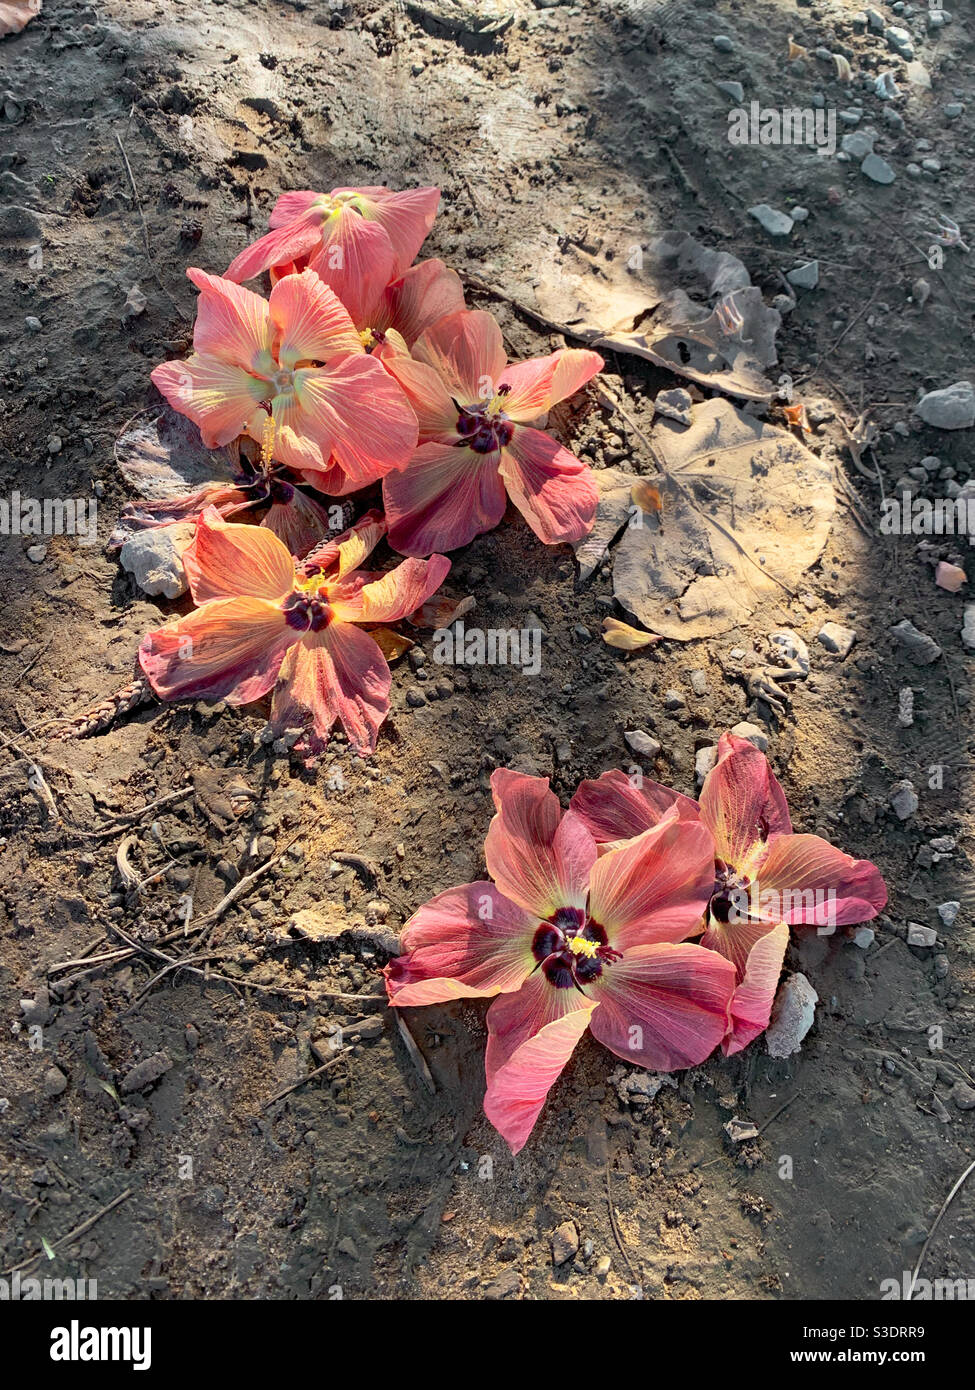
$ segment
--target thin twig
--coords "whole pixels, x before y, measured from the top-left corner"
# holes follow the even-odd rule
[[[280,1091],[261,1106],[262,1110],[266,1110],[279,1101],[291,1094],[305,1084],[321,1075],[332,1067],[343,1056],[352,1050],[348,1046],[340,1050],[335,1056],[299,1080]]]
[[[608,1160],[605,1171],[607,1202],[611,1229],[616,1244],[622,1256],[633,1279],[639,1284],[639,1278],[630,1260],[622,1239],[619,1229],[612,1198],[610,1173],[610,1165]]]
[[[970,1175],[975,1169],[975,1159],[955,1183],[942,1205],[934,1221],[920,1254],[911,1277],[911,1283],[907,1295],[908,1300],[912,1299],[914,1287],[929,1247],[942,1219],[951,1203]]]
[[[163,283],[156,267],[148,227],[132,169],[123,143],[119,134],[115,131],[115,139],[119,147],[134,199],[140,218],[146,253],[151,272],[159,287],[181,315],[183,312],[178,303]]]
[[[108,1213],[128,1199],[134,1193],[132,1188],[126,1190],[85,1221],[50,1246],[52,1250],[57,1251],[82,1236]],[[45,1252],[42,1246],[42,1250],[21,1263],[4,1271],[4,1278],[35,1264],[41,1259]]]

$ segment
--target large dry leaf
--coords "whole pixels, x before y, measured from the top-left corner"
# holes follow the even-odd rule
[[[0,37],[19,32],[41,11],[41,0],[20,0],[20,3],[0,3]]]
[[[541,313],[597,348],[638,355],[698,383],[742,399],[768,401],[773,390],[763,371],[776,363],[775,337],[782,320],[777,310],[766,307],[742,262],[729,253],[709,249],[685,233],[669,232],[655,239],[634,265],[634,256],[603,263],[570,246],[548,268],[534,290]]]
[[[696,406],[690,428],[664,418],[654,430],[653,441],[666,473],[653,481],[665,504],[661,512],[643,513],[637,525],[627,525],[614,556],[614,595],[623,607],[652,632],[680,641],[718,634],[745,620],[764,594],[785,588],[792,591],[802,572],[817,560],[825,545],[835,508],[830,468],[789,434],[740,411],[720,397]]]
[[[234,446],[224,449],[209,450],[203,445],[198,425],[167,407],[153,412],[152,417],[128,424],[115,443],[115,459],[123,479],[148,501],[165,500],[189,494],[210,482],[232,480],[237,471],[238,455]]]

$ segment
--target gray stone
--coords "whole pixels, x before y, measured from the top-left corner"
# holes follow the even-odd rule
[[[965,110],[964,103],[958,102],[953,102],[945,105],[943,109],[945,117],[949,120],[953,120],[957,119],[963,115]]]
[[[969,380],[961,380],[947,387],[927,392],[916,405],[915,412],[927,425],[947,430],[969,428],[975,425],[975,388]]]
[[[949,928],[953,927],[957,919],[961,904],[959,901],[950,900],[937,905],[937,911],[942,922],[945,927]]]
[[[161,1051],[153,1054],[131,1068],[122,1079],[119,1089],[122,1094],[140,1091],[156,1082],[173,1067],[173,1062],[165,1052]]]
[[[809,209],[803,206],[796,206],[791,209],[791,214],[794,223],[802,223],[808,220],[809,216]]]
[[[791,216],[766,204],[762,203],[748,208],[749,215],[753,216],[768,234],[774,237],[788,236],[791,232],[794,224]]]
[[[625,741],[632,751],[639,756],[653,759],[657,757],[661,750],[661,743],[643,730],[631,730],[624,733]]]
[[[819,263],[817,259],[803,264],[799,265],[788,271],[786,277],[790,284],[800,289],[813,290],[819,285]]]
[[[879,184],[887,185],[893,182],[896,177],[895,172],[886,160],[871,152],[863,161],[860,167],[861,171],[866,177]]]
[[[63,1093],[68,1084],[67,1078],[57,1065],[46,1069],[43,1080],[43,1093],[48,1098],[53,1098]]]
[[[907,945],[928,948],[934,947],[937,942],[937,929],[909,921],[907,929]]]
[[[579,1232],[574,1221],[566,1221],[556,1228],[551,1237],[553,1265],[558,1266],[564,1264],[578,1253],[579,1247]]]
[[[740,105],[744,100],[744,89],[741,83],[734,81],[718,81],[716,84],[717,89],[732,100],[736,105]]]
[[[695,774],[698,787],[702,785],[708,774],[713,768],[717,758],[717,745],[703,747],[697,751],[695,758]]]
[[[853,944],[860,949],[865,950],[869,948],[873,943],[875,939],[875,933],[873,929],[867,926],[861,926],[856,929],[851,939]]]
[[[735,45],[730,37],[723,35],[713,37],[713,46],[718,52],[725,53],[731,53],[734,49]]]
[[[963,626],[961,630],[961,639],[964,646],[970,649],[975,648],[975,603],[966,604],[963,617]]]
[[[689,393],[684,388],[675,388],[670,390],[660,392],[654,399],[654,409],[656,413],[662,416],[673,419],[684,425],[691,425],[693,400]]]
[[[915,56],[913,37],[908,29],[898,26],[892,26],[887,28],[885,36],[889,47],[906,60],[912,60]]]
[[[831,621],[824,624],[817,635],[817,639],[826,650],[843,658],[847,656],[856,639],[856,631]]]
[[[861,160],[873,152],[874,143],[877,137],[877,132],[871,128],[865,128],[842,135],[840,148],[854,159]]]
[[[702,670],[696,669],[688,671],[688,680],[694,694],[699,697],[705,697],[708,693],[708,689],[706,673]]]
[[[908,819],[917,811],[919,803],[913,784],[908,779],[903,779],[892,785],[889,794],[889,802],[897,817],[902,821]]]
[[[174,599],[187,592],[188,584],[181,555],[194,536],[195,526],[187,521],[135,532],[123,545],[119,557],[123,569],[132,574],[136,583],[144,593]]]
[[[38,543],[28,547],[26,553],[28,560],[35,564],[43,562],[47,554],[47,548],[46,544]]]
[[[24,321],[27,330],[32,333],[38,333],[42,331],[42,323],[40,319],[32,315],[27,315]]]
[[[916,628],[909,620],[904,619],[889,630],[891,634],[913,663],[922,666],[931,664],[941,657],[941,649],[932,637]]]
[[[958,1109],[965,1111],[975,1109],[975,1089],[964,1082],[959,1081],[954,1084],[951,1094],[954,1103]]]
[[[883,33],[886,27],[886,20],[883,14],[879,12],[876,8],[867,8],[865,11],[869,28],[876,33]]]
[[[768,1054],[777,1058],[786,1058],[798,1051],[815,1018],[815,1006],[818,1001],[818,995],[804,974],[797,973],[790,976],[780,985],[772,1010],[771,1020],[765,1035]]]

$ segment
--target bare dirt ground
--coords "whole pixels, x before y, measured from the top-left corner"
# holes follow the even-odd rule
[[[916,490],[938,495],[973,472],[972,431],[932,431],[910,412],[917,392],[972,375],[975,276],[961,251],[930,272],[921,253],[939,211],[972,229],[975,15],[959,0],[951,24],[915,39],[932,87],[907,81],[904,64],[846,3],[585,4],[449,3],[47,0],[41,17],[0,46],[3,134],[0,162],[0,494],[99,498],[99,545],[56,536],[34,560],[28,538],[5,537],[0,552],[0,1264],[51,1273],[96,1278],[102,1297],[633,1298],[876,1298],[880,1281],[912,1268],[942,1199],[972,1158],[975,1110],[961,1108],[974,1038],[968,660],[959,635],[964,597],[935,588],[930,563],[968,545],[879,535],[880,485],[854,470],[838,418],[882,401],[877,459],[886,492],[926,455],[942,462]],[[395,668],[392,713],[370,767],[340,747],[312,774],[261,742],[262,713],[209,705],[144,708],[97,737],[57,743],[35,723],[84,710],[130,680],[138,639],[172,607],[143,597],[102,548],[128,492],[113,464],[113,442],[129,418],[157,404],[150,367],[187,349],[195,306],[186,264],[218,272],[260,231],[281,189],[438,183],[444,204],[426,251],[531,306],[540,278],[579,250],[604,267],[671,227],[740,256],[769,300],[792,265],[819,258],[821,288],[802,294],[778,335],[780,362],[819,411],[810,447],[836,462],[838,508],[828,546],[797,597],[769,602],[738,630],[624,659],[599,641],[601,617],[614,611],[609,573],[577,587],[572,553],[541,546],[516,516],[457,555],[450,583],[497,626],[523,626],[532,611],[546,630],[542,673]],[[786,964],[807,973],[822,1002],[800,1055],[775,1062],[760,1041],[732,1060],[712,1059],[646,1104],[633,1104],[611,1055],[587,1041],[556,1088],[525,1151],[514,1161],[482,1115],[484,1008],[466,1003],[409,1015],[436,1087],[430,1095],[382,1000],[383,940],[429,895],[479,875],[493,766],[548,774],[565,801],[579,780],[630,761],[624,730],[649,729],[663,746],[653,774],[693,793],[695,752],[740,719],[764,715],[795,823],[879,864],[892,896],[868,950],[840,935],[797,939]],[[730,146],[720,79],[769,105],[860,106],[897,178],[886,187],[809,148]],[[183,894],[202,916],[240,879],[279,853],[285,857],[219,919],[206,947],[224,981],[171,972],[145,949],[179,926]],[[813,668],[779,716],[756,708],[730,649],[756,650],[782,625],[808,641]],[[562,438],[594,465],[652,471],[638,438],[592,402],[557,419]],[[929,1275],[975,1277],[975,1183],[948,1211],[924,1263]],[[609,355],[606,375],[645,428],[655,392],[678,381],[636,358]],[[469,302],[498,313],[512,356],[544,354],[561,341],[503,299],[472,290]],[[847,53],[856,72],[895,68],[901,129],[870,89],[844,86],[816,49]],[[293,913],[311,907],[349,927],[380,926],[315,944],[286,934]],[[770,240],[746,210],[757,203],[810,209],[786,242]],[[935,637],[944,657],[916,667],[888,633],[904,617]],[[268,1104],[328,1057],[328,1027],[352,1022],[360,1039],[319,1078]],[[843,661],[814,641],[826,619],[855,628],[858,642]],[[124,946],[123,932],[141,947],[130,959],[49,973],[54,964]],[[732,1151],[721,1128],[734,1113],[766,1126],[757,1142]],[[919,810],[902,823],[888,806],[890,786],[905,777],[918,788]],[[551,1236],[568,1221],[578,1229],[579,1251],[554,1264]],[[117,819],[184,786],[188,796],[136,820]],[[153,1084],[129,1073],[160,1052],[172,1063]],[[908,921],[939,929],[937,947],[908,946]],[[124,893],[116,861],[121,844],[143,888]],[[915,724],[897,725],[898,691],[914,687]],[[56,809],[28,787],[30,763],[40,763]],[[811,51],[797,66],[786,61],[789,33]],[[148,299],[142,315],[123,312],[135,283]],[[962,901],[950,930],[935,905]],[[693,693],[687,671],[704,671],[706,694]]]

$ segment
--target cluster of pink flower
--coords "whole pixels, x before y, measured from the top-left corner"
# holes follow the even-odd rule
[[[318,752],[338,720],[358,753],[371,753],[389,706],[390,671],[367,627],[407,616],[440,586],[450,565],[440,552],[456,549],[500,523],[509,497],[543,543],[578,541],[592,527],[598,494],[588,468],[539,428],[552,405],[579,390],[604,365],[597,353],[567,348],[537,360],[508,365],[499,327],[489,313],[467,309],[459,277],[437,259],[412,264],[434,220],[440,191],[370,187],[284,193],[270,216],[271,231],[235,258],[222,278],[191,267],[187,273],[200,292],[191,357],[157,366],[151,378],[173,407],[198,424],[206,447],[233,446],[250,463],[251,475],[235,486],[214,483],[174,506],[146,504],[137,513],[146,525],[197,516],[197,533],[184,559],[196,611],[144,638],[141,664],[156,693],[167,700],[212,695],[240,705],[273,692],[272,725],[305,729],[305,747]],[[326,542],[327,514],[314,492],[337,498],[381,481],[385,516],[373,512],[339,537]],[[382,576],[357,568],[382,536],[409,560]],[[239,283],[266,271],[273,285],[267,300]],[[266,505],[260,528],[226,519]]]
[[[580,784],[565,814],[546,780],[500,769],[491,777],[496,810],[483,847],[490,879],[449,889],[420,908],[404,929],[401,955],[386,968],[388,997],[394,1006],[424,1005],[465,997],[498,996],[488,1011],[485,1114],[515,1153],[523,1147],[551,1089],[586,1030],[626,1062],[665,1072],[697,1065],[719,1045],[727,1056],[740,1050],[767,1028],[792,923],[831,929],[872,919],[886,904],[886,886],[873,863],[853,859],[817,836],[793,833],[784,794],[763,753],[744,739],[726,733],[697,802],[655,782],[633,780],[617,770]]]

